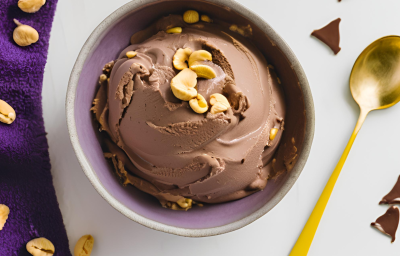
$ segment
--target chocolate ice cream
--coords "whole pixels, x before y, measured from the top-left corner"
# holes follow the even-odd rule
[[[181,15],[172,15],[162,18],[146,29],[133,35],[131,39],[131,45],[121,51],[117,59],[106,64],[100,77],[100,88],[94,101],[93,110],[104,134],[106,147],[105,156],[111,159],[124,185],[131,184],[139,189],[156,197],[164,207],[188,210],[193,204],[225,202],[242,198],[263,189],[269,180],[277,174],[273,169],[274,154],[279,145],[284,125],[285,105],[277,76],[262,54],[251,42],[251,28],[242,33],[229,30],[231,24],[215,21],[211,23],[201,21],[193,24],[184,23]],[[177,92],[171,89],[174,77],[177,81],[181,72],[197,74],[197,84],[189,89],[207,101],[203,111],[199,114],[188,99],[179,99]],[[214,72],[212,78],[206,79],[190,65],[181,71],[173,63],[174,57],[178,49],[188,49],[188,56],[198,51],[206,51],[213,58],[196,62],[203,68]],[[221,112],[215,111],[215,95],[227,99]],[[181,32],[169,29],[177,27],[182,28]],[[182,61],[183,66],[189,65]]]

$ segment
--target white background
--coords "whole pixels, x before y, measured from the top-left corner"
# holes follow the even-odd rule
[[[48,60],[45,73],[43,93],[44,117],[50,148],[50,154],[55,187],[69,238],[71,251],[80,236],[89,233],[96,237],[92,256],[147,255],[230,255],[288,255],[344,148],[355,124],[359,111],[350,94],[348,87],[348,79],[353,64],[359,53],[370,43],[380,37],[392,34],[400,35],[400,0],[343,0],[340,4],[335,0],[245,0],[239,1],[265,19],[286,41],[298,57],[308,77],[315,103],[316,117],[316,131],[310,157],[301,176],[285,198],[268,214],[246,227],[228,234],[207,238],[184,238],[155,231],[140,225],[128,219],[115,210],[97,193],[81,170],[70,143],[66,125],[64,104],[69,76],[80,49],[94,28],[106,17],[129,0],[59,0],[52,31]],[[368,117],[355,143],[329,202],[309,253],[310,256],[365,255],[399,255],[400,239],[391,245],[389,238],[370,227],[370,223],[386,211],[387,207],[378,205],[379,200],[391,189],[400,173],[400,105],[390,109],[373,112]],[[336,56],[324,45],[308,35],[314,30],[339,17],[343,19],[340,25],[342,51]]]

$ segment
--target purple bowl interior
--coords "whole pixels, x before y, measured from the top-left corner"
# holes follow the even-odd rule
[[[209,205],[202,207],[195,207],[187,212],[181,211],[174,211],[162,208],[157,200],[133,187],[124,187],[120,185],[113,172],[112,166],[105,160],[101,147],[97,125],[93,123],[93,115],[89,112],[98,84],[98,78],[105,63],[116,58],[121,50],[128,46],[130,37],[134,33],[145,28],[159,17],[173,13],[181,13],[187,9],[195,9],[212,17],[218,17],[223,20],[230,20],[234,19],[236,24],[251,24],[254,31],[254,42],[264,54],[267,60],[274,65],[281,79],[287,104],[286,127],[283,140],[289,141],[293,134],[297,133],[295,127],[305,127],[304,104],[302,100],[302,92],[298,84],[298,80],[285,55],[263,32],[247,19],[227,8],[211,3],[200,1],[159,1],[135,10],[123,17],[102,34],[86,60],[80,76],[76,92],[75,107],[75,118],[79,141],[86,157],[104,188],[117,200],[131,210],[144,217],[170,226],[193,229],[202,229],[225,225],[239,220],[252,214],[271,200],[279,191],[289,178],[287,174],[282,175],[276,180],[269,181],[266,188],[262,191],[240,200],[221,204]],[[304,133],[297,136],[297,140],[300,145],[304,137]],[[301,146],[297,149],[301,151]]]

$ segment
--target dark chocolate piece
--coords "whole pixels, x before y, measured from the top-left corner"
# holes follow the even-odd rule
[[[336,55],[341,49],[339,46],[340,41],[339,24],[341,20],[342,19],[338,18],[330,23],[326,26],[318,30],[314,30],[311,35],[317,38],[331,48],[332,50],[335,54]]]
[[[392,244],[395,240],[395,236],[396,232],[399,222],[399,214],[400,216],[399,208],[395,206],[391,206],[386,212],[386,213],[378,218],[375,222],[371,223],[371,227],[372,226],[376,228],[383,233],[392,237],[391,243],[392,241]]]
[[[380,204],[400,204],[400,175],[396,183],[390,192],[385,196],[383,198],[379,203]]]

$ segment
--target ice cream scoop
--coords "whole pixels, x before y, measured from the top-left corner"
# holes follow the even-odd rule
[[[108,79],[99,79],[101,86],[92,109],[103,129],[109,135],[108,158],[112,160],[124,184],[130,184],[158,198],[163,206],[173,209],[180,205],[186,205],[186,199],[204,203],[220,203],[239,199],[264,189],[269,179],[279,175],[274,166],[274,154],[279,146],[284,126],[285,104],[276,74],[259,50],[244,37],[230,32],[227,26],[218,25],[217,20],[213,23],[185,24],[180,15],[169,15],[161,19],[139,34],[148,33],[148,38],[139,40],[134,34],[131,39],[131,45],[122,50],[118,58],[105,67],[102,71]],[[181,33],[171,34],[166,31],[168,27],[182,27]],[[127,58],[127,53],[133,51],[137,54],[131,58]],[[272,130],[274,136],[270,136]]]

